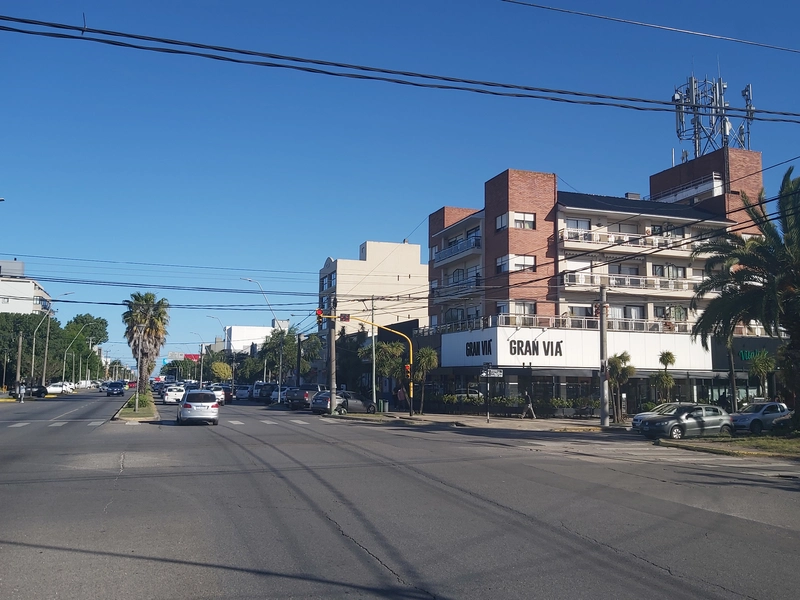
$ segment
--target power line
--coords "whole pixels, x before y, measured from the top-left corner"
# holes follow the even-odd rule
[[[505,2],[533,8],[609,21],[625,24],[677,33],[754,46],[786,52],[800,54],[800,50],[766,43],[690,30],[668,26],[637,21],[621,18],[584,12],[575,10],[553,7],[516,0],[500,0]]]
[[[81,31],[81,36],[47,31],[37,31],[0,25],[0,31],[51,38],[98,43],[117,47],[176,55],[181,55],[246,65],[294,70],[309,73],[361,80],[376,81],[422,88],[461,91],[501,97],[523,98],[590,106],[602,106],[652,112],[674,112],[674,105],[668,101],[583,92],[468,79],[318,60],[239,49],[119,32],[86,28],[51,22],[32,20],[0,15],[0,20],[65,30]],[[800,117],[800,113],[747,108],[726,107],[726,112],[741,113],[756,121],[781,122],[800,124],[800,121],[788,117]],[[194,50],[185,50],[180,47],[194,48],[250,56],[266,57],[287,62],[280,63],[238,58]],[[118,39],[105,39],[85,35],[86,31],[112,37],[160,43],[178,47],[151,46],[122,41]],[[344,72],[305,66],[310,64],[345,69],[362,73]],[[372,73],[405,77],[424,80],[419,81],[374,75]],[[503,92],[498,89],[518,90],[530,93]],[[424,83],[426,81],[442,81],[448,84]],[[685,104],[682,106],[692,108],[702,106]],[[758,115],[777,115],[772,118]]]

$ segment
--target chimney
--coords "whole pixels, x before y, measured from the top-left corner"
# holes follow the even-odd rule
[[[638,193],[630,192],[626,192],[625,194],[625,198],[631,200],[641,200],[641,195]]]

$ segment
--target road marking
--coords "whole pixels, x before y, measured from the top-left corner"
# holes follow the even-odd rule
[[[290,420],[290,422],[297,424],[306,425],[310,423],[300,420]]]
[[[273,424],[277,424],[276,422],[268,420],[261,420],[261,422],[267,424],[271,425]]]
[[[336,421],[332,419],[328,418],[321,418],[320,417],[319,422],[327,424],[338,423],[341,421]]]
[[[243,425],[244,423],[240,421],[234,420],[228,421],[230,424],[239,425]]]
[[[61,422],[56,422],[49,425],[49,427],[59,427],[67,424],[67,421],[59,421]]]
[[[105,422],[103,421],[93,421],[89,423],[87,423],[87,426],[95,427],[103,424]]]
[[[26,422],[24,423],[18,423],[7,426],[9,427],[23,427],[28,425],[31,424]]]

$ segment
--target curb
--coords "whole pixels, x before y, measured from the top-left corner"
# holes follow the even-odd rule
[[[162,421],[156,404],[153,402],[154,415],[151,417],[119,417],[120,414],[128,402],[132,398],[127,398],[111,418],[110,421],[133,422]]]
[[[678,448],[691,451],[722,455],[741,457],[750,457],[779,458],[787,460],[800,461],[800,457],[796,456],[773,452],[754,450],[734,450],[699,444],[683,443],[679,441],[675,441],[663,439],[656,439],[655,444],[661,446]]]

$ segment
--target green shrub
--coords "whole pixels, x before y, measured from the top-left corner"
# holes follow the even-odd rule
[[[641,408],[642,412],[649,412],[653,410],[656,406],[656,404],[652,402],[646,402],[641,405]]]
[[[138,403],[140,407],[144,407],[149,405],[152,401],[150,394],[140,394]],[[128,401],[125,406],[127,408],[134,408],[136,404],[135,393]]]
[[[456,404],[458,400],[457,399],[456,395],[452,394],[444,394],[441,399],[444,404]]]

